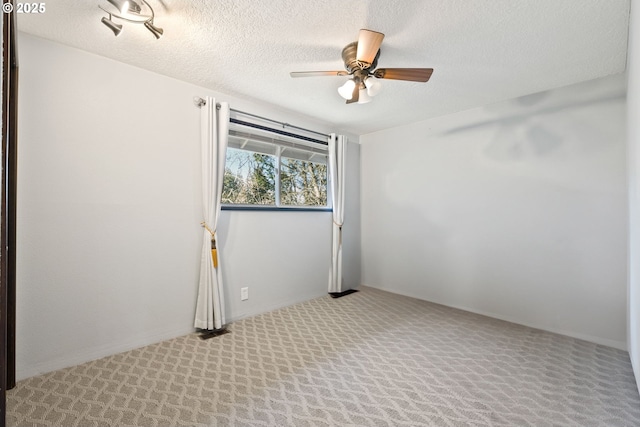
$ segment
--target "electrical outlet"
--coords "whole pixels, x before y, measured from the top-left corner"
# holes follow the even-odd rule
[[[241,289],[241,301],[248,300],[249,296],[249,294],[248,287],[244,287],[242,288]]]

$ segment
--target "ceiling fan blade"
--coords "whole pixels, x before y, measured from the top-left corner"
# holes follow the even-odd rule
[[[427,82],[430,78],[433,72],[433,68],[388,68],[384,69],[377,69],[373,74],[376,78],[423,82]]]
[[[359,84],[356,84],[353,90],[352,97],[352,98],[346,101],[346,104],[357,103],[359,100]]]
[[[331,76],[344,76],[348,75],[348,71],[308,71],[304,72],[290,72],[290,76],[294,78],[301,77],[308,77]]]
[[[365,29],[360,29],[357,45],[357,50],[356,57],[357,61],[369,64],[373,63],[384,37],[385,34]]]

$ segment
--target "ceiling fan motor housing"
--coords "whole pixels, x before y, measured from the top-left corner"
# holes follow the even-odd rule
[[[357,60],[357,50],[358,42],[352,42],[343,48],[342,53],[342,57],[346,70],[351,74],[358,70],[373,70],[376,68],[378,59],[380,55],[380,50],[379,48],[374,59],[371,64],[363,62]]]

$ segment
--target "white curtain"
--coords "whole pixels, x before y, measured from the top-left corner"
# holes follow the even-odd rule
[[[216,248],[216,230],[221,204],[222,185],[223,181],[227,146],[228,142],[229,108],[228,103],[220,103],[220,109],[216,109],[216,99],[206,96],[205,103],[201,108],[202,177],[203,205],[203,238],[199,286],[194,327],[201,329],[210,330],[221,329],[225,322],[224,296],[221,269],[219,261],[219,248]]]
[[[347,140],[345,136],[339,135],[331,134],[328,141],[329,153],[329,167],[331,179],[331,188],[333,208],[333,223],[332,252],[330,273],[329,280],[329,293],[342,292],[342,229],[344,218],[345,182],[345,173]]]

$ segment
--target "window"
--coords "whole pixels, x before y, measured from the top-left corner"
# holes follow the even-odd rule
[[[236,148],[228,147],[227,152],[224,178],[223,183],[222,204],[259,205],[276,205],[275,177],[276,157],[272,155],[254,152]]]
[[[280,135],[274,136],[252,130],[248,132],[231,129],[229,133],[229,141],[227,151],[223,186],[222,203],[227,206],[244,207],[309,208],[313,209],[328,208],[328,171],[327,146],[320,144],[303,141]]]
[[[293,206],[327,206],[327,168],[326,155],[321,159],[317,159],[317,155],[313,153],[309,153],[288,148],[281,149],[280,166],[280,200],[282,205]]]

